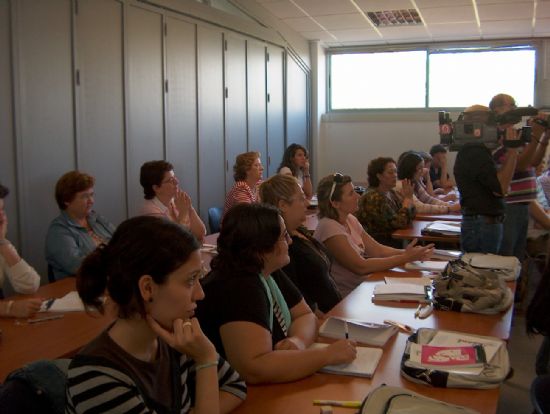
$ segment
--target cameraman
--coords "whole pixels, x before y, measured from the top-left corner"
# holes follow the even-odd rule
[[[509,256],[514,255],[521,261],[524,255],[527,237],[529,213],[529,205],[536,200],[536,180],[535,167],[542,161],[548,145],[549,134],[543,134],[545,128],[536,123],[532,123],[531,139],[529,143],[520,147],[514,172],[508,191],[505,195],[505,217],[503,225],[503,236],[498,254]],[[489,107],[497,116],[516,109],[515,98],[505,94],[498,94],[492,98]],[[502,168],[508,150],[502,145],[492,154],[498,168]],[[512,127],[508,124],[499,126],[499,128]]]
[[[460,150],[457,155],[454,167],[454,174],[460,194],[460,202],[462,207],[463,217],[461,229],[461,242],[462,250],[466,252],[498,253],[502,237],[505,208],[503,198],[507,191],[515,169],[518,152],[516,148],[507,148],[504,161],[498,172],[490,150],[481,142],[466,143]],[[465,109],[464,114],[464,120],[474,122],[486,122],[489,115],[489,108],[479,105],[475,105]],[[505,140],[518,140],[516,132],[512,127],[505,129]]]

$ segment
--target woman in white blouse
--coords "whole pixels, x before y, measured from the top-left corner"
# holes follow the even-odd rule
[[[6,213],[4,209],[4,198],[8,195],[9,191],[6,187],[0,184],[0,288],[3,286],[6,275],[9,280],[13,288],[18,293],[29,294],[36,292],[40,284],[40,277],[33,268],[28,265],[19,255],[17,251],[7,238],[8,221]],[[42,300],[38,298],[31,298],[20,300],[0,300],[0,316],[22,318],[27,317],[39,310]]]

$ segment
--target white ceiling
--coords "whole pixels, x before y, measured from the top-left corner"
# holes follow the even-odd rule
[[[474,40],[543,37],[550,37],[550,0],[353,0],[255,0],[270,13],[287,24],[307,39],[320,41],[327,47],[362,45],[392,44],[416,42],[434,42],[458,40]],[[366,16],[366,12],[398,9],[416,9],[422,18],[423,25],[392,27],[375,27]]]

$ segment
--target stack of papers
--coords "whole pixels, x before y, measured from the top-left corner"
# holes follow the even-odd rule
[[[429,224],[423,229],[421,231],[424,235],[424,233],[436,235],[449,235],[451,236],[456,235],[460,235],[461,229],[461,222],[443,221],[436,221]]]
[[[386,276],[384,279],[386,284],[411,284],[425,286],[432,286],[432,279],[424,276],[420,277],[390,277]]]
[[[365,344],[376,346],[383,346],[398,330],[394,325],[371,323],[352,319],[333,317],[329,317],[321,326],[318,333],[322,336],[341,339],[345,337],[346,328],[345,325],[347,324],[349,339]]]
[[[417,270],[437,272],[443,272],[449,261],[414,261],[405,264],[405,269],[410,270]]]
[[[389,284],[379,284],[375,286],[372,301],[388,301],[409,302],[428,303],[432,301],[432,297],[433,295],[431,287],[419,284],[403,283],[393,283]]]
[[[40,312],[68,312],[85,311],[85,307],[77,292],[75,291],[71,291],[61,298],[54,299],[50,299],[43,302],[41,307]]]
[[[459,259],[462,255],[462,252],[460,251],[455,250],[435,249],[431,257],[431,259],[445,260],[447,261]]]
[[[356,359],[349,364],[333,365],[329,365],[322,368],[320,372],[337,374],[340,375],[347,375],[371,378],[372,377],[381,358],[383,353],[382,349],[378,348],[372,348],[356,346],[357,354]],[[314,349],[327,347],[329,344],[315,343],[309,347]]]

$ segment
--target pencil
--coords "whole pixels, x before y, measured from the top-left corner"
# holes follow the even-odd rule
[[[313,400],[313,405],[317,405],[332,406],[337,407],[356,408],[360,408],[362,403],[361,401],[346,401],[326,400]]]

